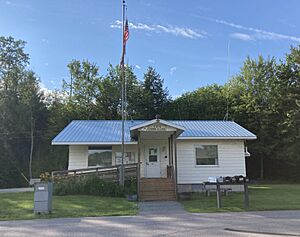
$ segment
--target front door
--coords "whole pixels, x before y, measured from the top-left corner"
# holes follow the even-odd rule
[[[146,177],[152,178],[155,177],[161,177],[160,168],[160,153],[159,146],[150,146],[146,148]]]

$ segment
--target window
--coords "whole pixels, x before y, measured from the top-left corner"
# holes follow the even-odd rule
[[[130,164],[135,163],[135,153],[133,152],[125,152],[124,157],[124,161],[123,163],[126,164]],[[122,156],[122,152],[116,152],[115,155],[115,161],[116,165],[118,165],[122,164]]]
[[[111,166],[112,164],[112,152],[111,147],[89,147],[88,154],[88,166],[97,166],[104,167]]]
[[[217,145],[201,145],[196,147],[196,165],[218,165],[218,149]]]
[[[157,148],[149,148],[149,162],[157,162],[158,160]]]

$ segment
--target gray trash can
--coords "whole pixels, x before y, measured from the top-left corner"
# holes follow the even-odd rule
[[[49,182],[40,182],[34,184],[34,213],[40,214],[45,213],[51,213],[52,207],[52,196],[53,184]]]

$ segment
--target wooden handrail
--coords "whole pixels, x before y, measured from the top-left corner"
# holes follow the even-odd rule
[[[68,170],[56,171],[52,171],[51,174],[52,178],[53,178],[58,175],[74,175],[74,176],[79,173],[79,174],[90,173],[96,172],[98,174],[102,172],[104,173],[106,171],[114,171],[114,170],[118,171],[118,169],[122,166],[120,165],[113,165],[115,166],[101,167],[95,167],[76,169]],[[124,169],[136,168],[138,164],[139,163],[134,163],[130,164],[124,164]]]
[[[76,169],[68,170],[64,170],[62,171],[69,172],[73,172],[84,171],[88,171],[98,169],[109,169],[121,167],[121,165],[115,165],[113,166],[109,166],[103,167],[99,166],[87,168]],[[135,166],[139,163],[134,163],[130,164],[124,164],[124,167],[131,166]],[[52,171],[52,173],[57,172],[63,172],[61,171]]]

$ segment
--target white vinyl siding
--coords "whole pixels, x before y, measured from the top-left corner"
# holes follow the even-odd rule
[[[76,145],[72,146],[69,146],[69,163],[68,168],[69,170],[76,169],[87,168],[88,166],[88,146],[81,146]]]
[[[207,181],[208,177],[213,176],[225,176],[242,175],[246,175],[245,165],[244,146],[244,142],[240,140],[233,141],[231,140],[224,141],[220,140],[188,140],[190,141],[177,140],[177,162],[178,184],[186,184],[199,183]],[[203,166],[196,165],[195,161],[196,157],[195,151],[195,147],[201,145],[218,145],[218,165],[212,166],[207,165]]]
[[[138,152],[137,145],[125,145],[125,152],[131,152],[135,159],[134,163],[135,162],[138,162]],[[120,145],[113,145],[112,148],[112,165],[116,165],[116,153],[120,153],[122,150],[122,146]]]
[[[69,161],[68,170],[75,169],[89,168],[88,167],[88,145],[84,146],[76,145],[70,145],[69,148]],[[112,148],[112,165],[115,165],[115,153],[121,151],[121,145],[113,145]],[[125,147],[126,151],[131,152],[133,152],[135,157],[136,163],[137,161],[137,145],[126,145]]]
[[[188,184],[205,182],[211,176],[223,176],[246,175],[245,165],[244,144],[244,140],[177,140],[177,166],[178,184]],[[210,166],[212,165],[196,165],[196,155],[195,148],[198,145],[218,145],[218,165]],[[70,145],[69,148],[69,163],[68,170],[73,169],[88,168],[88,146]],[[149,141],[144,141],[140,144],[141,166],[141,176],[146,177],[145,152],[145,147],[148,145],[158,144],[167,148],[167,153],[163,155],[169,158],[167,142],[166,140],[156,141],[147,140]],[[126,145],[126,151],[130,152],[134,152],[136,163],[138,159],[138,145]],[[121,151],[121,145],[112,145],[112,165],[115,165],[115,153]],[[162,170],[162,177],[166,177],[166,167],[168,163],[168,159],[163,158],[164,164],[161,164]]]

